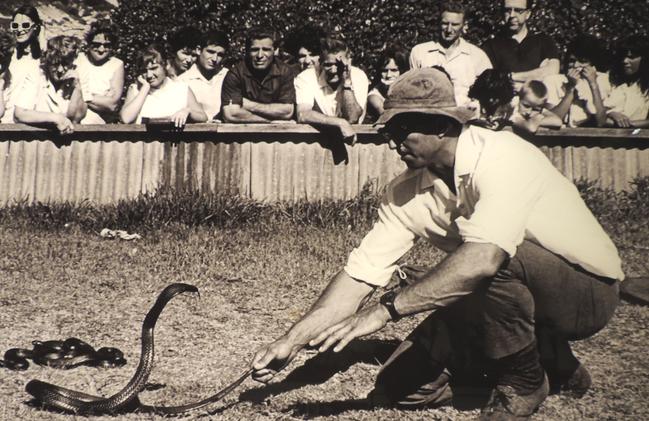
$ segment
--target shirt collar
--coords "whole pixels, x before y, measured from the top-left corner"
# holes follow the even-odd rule
[[[185,78],[190,79],[198,79],[203,80],[207,82],[207,80],[203,75],[198,68],[197,64],[194,63],[191,67],[187,70]]]
[[[460,37],[458,46],[453,51],[453,53],[464,54],[470,54],[469,44],[464,38]],[[438,42],[431,42],[431,47],[426,51],[431,52],[446,52],[446,49]]]

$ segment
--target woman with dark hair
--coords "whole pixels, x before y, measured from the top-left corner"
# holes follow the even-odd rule
[[[611,88],[608,75],[605,71],[607,52],[602,41],[593,35],[578,35],[569,43],[567,51],[568,67],[565,74],[558,74],[549,76],[543,80],[548,89],[547,103],[551,110],[565,122],[569,127],[588,126],[597,126],[597,114],[604,115],[603,99],[609,95]]]
[[[87,123],[100,124],[116,121],[116,114],[124,86],[124,63],[113,55],[118,41],[115,27],[107,20],[100,20],[92,23],[85,37],[86,45],[86,52],[79,55],[76,64],[80,77],[84,99],[88,107]]]
[[[21,6],[13,13],[10,28],[15,38],[16,46],[14,54],[12,58],[9,70],[13,76],[13,82],[16,86],[20,86],[27,75],[32,72],[38,71],[39,65],[39,60],[42,54],[44,35],[41,18],[36,8],[29,6]]]
[[[604,101],[605,112],[598,114],[597,119],[599,127],[608,124],[618,127],[649,127],[649,39],[638,35],[634,35],[625,39],[617,46],[614,60],[609,74],[612,87],[610,94]]]
[[[144,118],[169,119],[178,128],[183,128],[187,121],[198,122],[207,122],[207,116],[198,102],[194,94],[186,83],[170,79],[167,69],[168,61],[163,49],[155,44],[148,47],[138,55],[136,64],[140,74],[137,78],[137,82],[131,85],[128,89],[124,105],[120,112],[121,120],[125,123],[142,123]]]
[[[375,76],[373,86],[368,94],[368,111],[371,116],[376,118],[382,114],[384,110],[383,105],[389,88],[399,76],[409,70],[409,51],[399,44],[392,44],[387,46],[381,55],[377,63]]]
[[[31,75],[26,79],[19,95],[16,99],[15,110],[15,121],[31,124],[54,123],[62,134],[71,133],[74,129],[73,124],[81,122],[86,115],[87,107],[83,99],[78,73],[74,64],[78,54],[80,44],[80,40],[75,37],[67,36],[56,36],[47,41],[47,49],[43,54],[40,61],[42,73],[36,80],[32,80]]]
[[[305,25],[298,28],[293,32],[287,36],[284,44],[287,52],[293,57],[299,66],[301,71],[318,66],[321,49],[321,41],[326,35],[324,31],[320,28],[312,25]]]

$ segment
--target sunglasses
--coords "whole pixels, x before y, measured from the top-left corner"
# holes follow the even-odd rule
[[[110,42],[92,42],[91,41],[90,46],[92,49],[98,49],[102,47],[108,49],[112,47],[112,43]]]
[[[16,22],[12,22],[10,26],[12,30],[16,30],[21,29],[26,30],[31,28],[35,24],[28,22],[24,22],[21,24],[20,24]]]
[[[409,134],[416,132],[426,134],[433,134],[443,138],[452,126],[449,123],[442,120],[414,121],[410,121],[390,122],[378,130],[378,132],[387,142],[391,142],[398,146],[400,144],[407,138]]]

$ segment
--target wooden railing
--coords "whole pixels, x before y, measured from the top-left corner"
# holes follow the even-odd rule
[[[261,200],[313,200],[354,197],[367,182],[379,189],[405,168],[395,152],[390,150],[372,125],[357,125],[358,142],[354,146],[344,145],[331,134],[323,133],[308,124],[190,124],[180,133],[158,126],[132,125],[97,125],[77,126],[73,135],[57,136],[52,130],[22,125],[0,125],[0,206],[16,200],[37,201],[90,201],[108,203],[154,191],[162,186],[238,194]],[[585,179],[598,183],[602,187],[618,190],[629,189],[634,178],[649,175],[649,129],[562,129],[540,131],[528,140],[538,145],[567,177],[574,180]]]

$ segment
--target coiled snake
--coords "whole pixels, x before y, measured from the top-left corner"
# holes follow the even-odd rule
[[[26,391],[34,397],[36,401],[46,406],[77,414],[88,414],[117,413],[133,411],[144,412],[154,412],[162,414],[176,414],[199,408],[219,400],[243,382],[252,372],[251,367],[232,383],[217,393],[198,402],[180,406],[166,407],[146,405],[140,402],[138,395],[144,388],[153,367],[154,351],[154,328],[160,314],[168,302],[177,295],[186,292],[198,293],[198,289],[192,285],[181,283],[175,283],[166,287],[159,295],[155,303],[147,314],[142,326],[141,353],[139,364],[134,375],[125,387],[115,394],[107,398],[90,395],[85,393],[68,389],[38,380],[32,380],[26,384]]]

